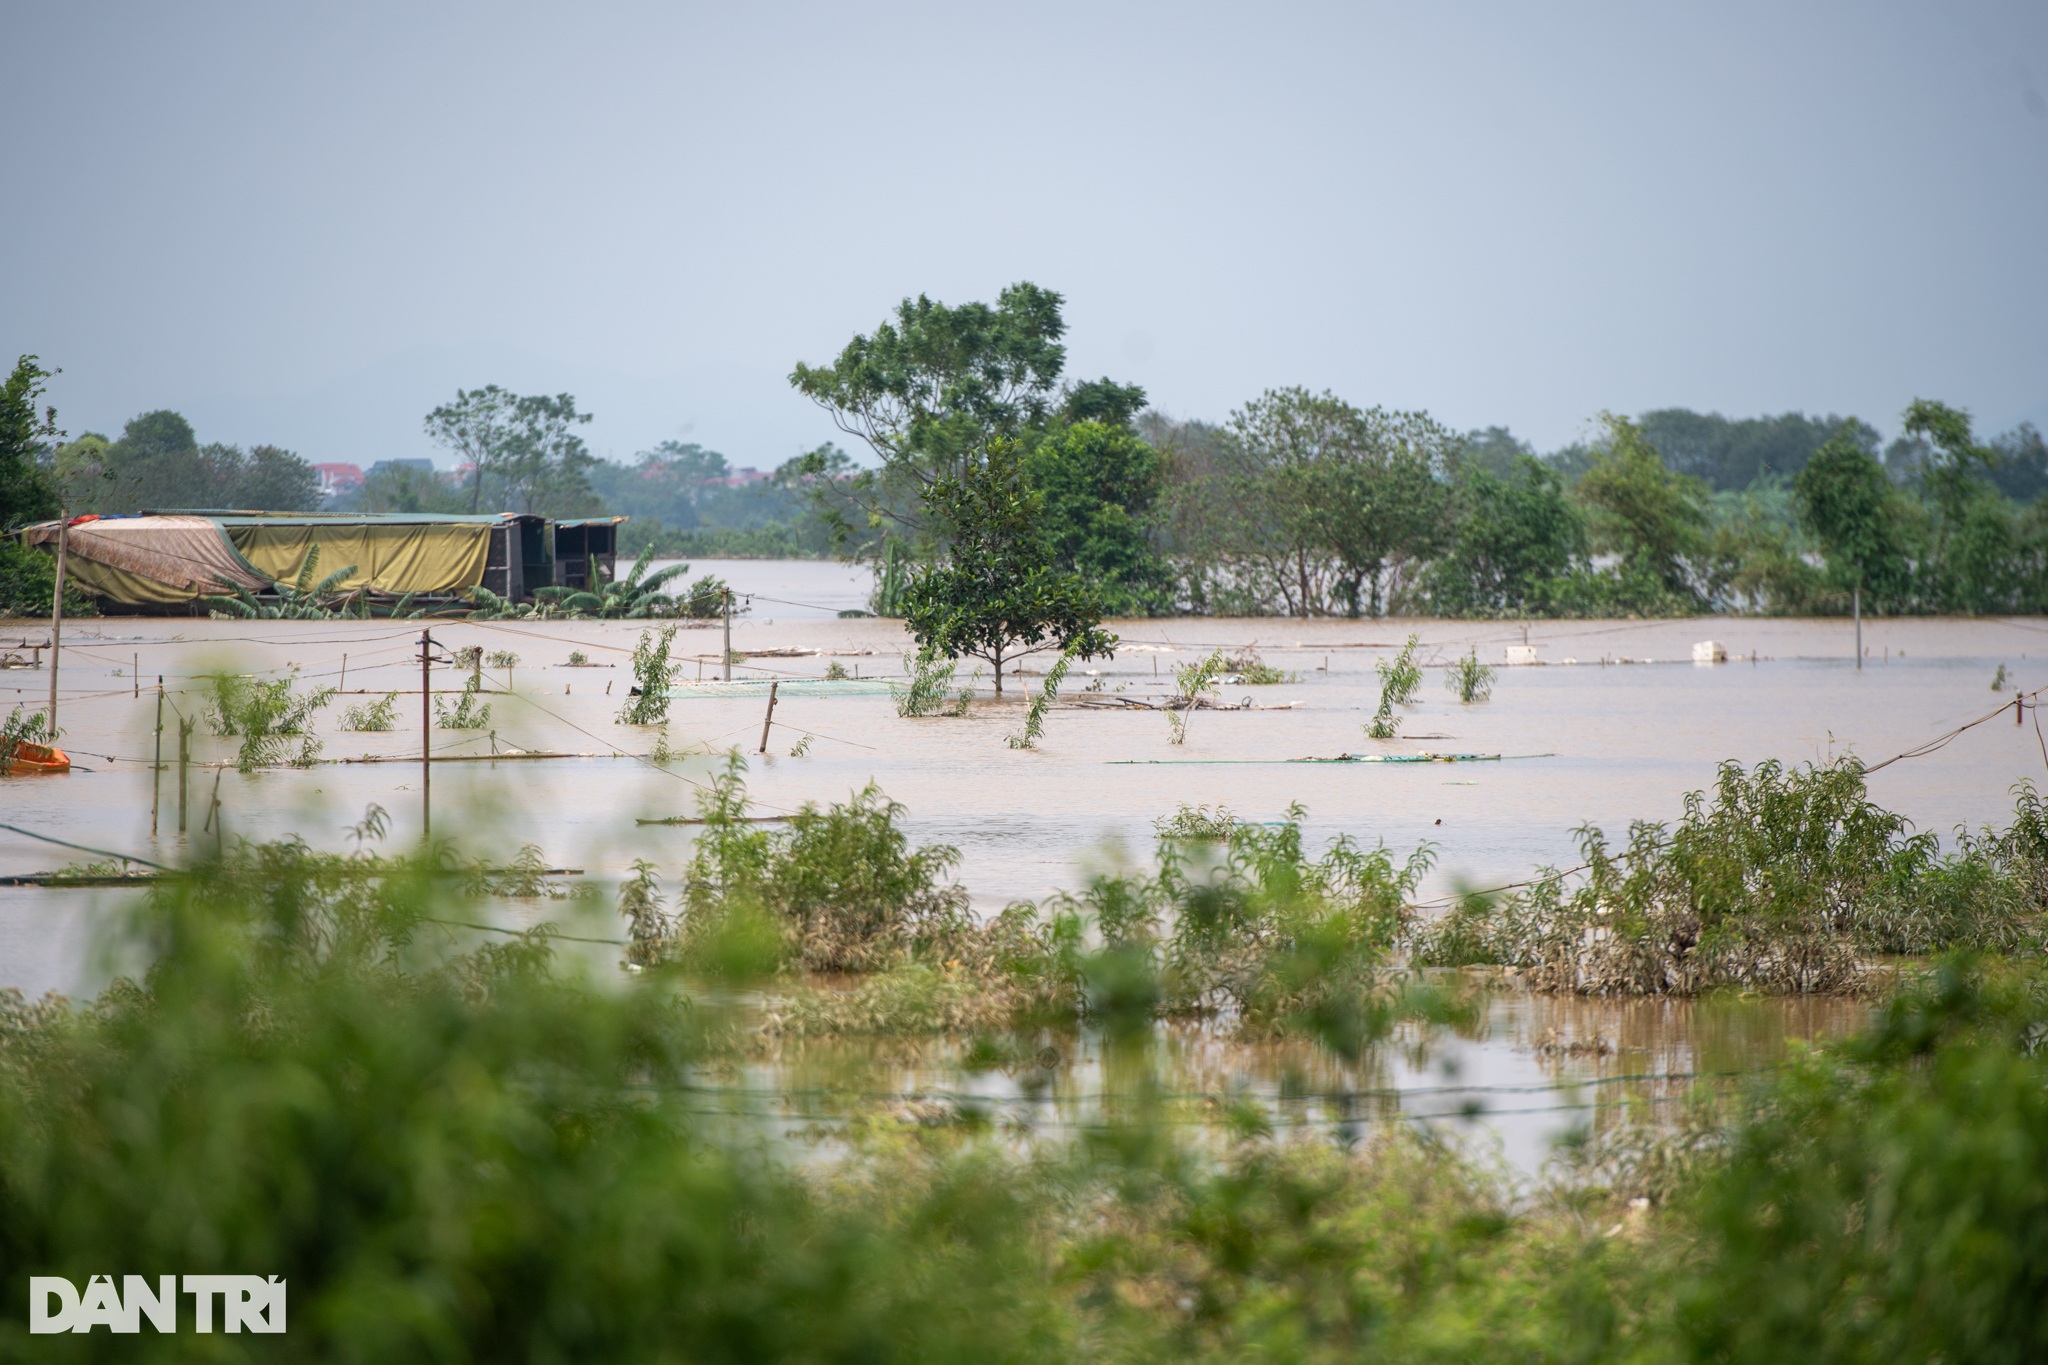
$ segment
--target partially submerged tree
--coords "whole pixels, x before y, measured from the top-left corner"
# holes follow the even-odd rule
[[[1897,606],[1910,592],[1910,573],[1900,535],[1896,490],[1876,459],[1846,431],[1817,448],[1793,482],[1801,527],[1819,545],[1835,586],[1844,590],[1863,589],[1875,604]]]
[[[1059,569],[1040,530],[1044,495],[1028,486],[1016,442],[998,440],[981,457],[964,460],[957,473],[934,481],[926,500],[944,527],[949,547],[944,561],[921,570],[905,592],[905,619],[912,634],[927,652],[948,658],[973,657],[991,664],[997,696],[1002,694],[1004,665],[1041,650],[1057,650],[1084,659],[1113,653],[1116,638],[1100,630],[1101,606],[1093,590],[1079,575]]]
[[[1704,548],[1707,490],[1699,480],[1670,471],[1633,420],[1604,413],[1605,443],[1577,484],[1578,497],[1587,508],[1595,548],[1619,555],[1625,588],[1640,598],[1663,597],[1664,604],[1645,601],[1641,605],[1695,606],[1701,601],[1687,562]]]

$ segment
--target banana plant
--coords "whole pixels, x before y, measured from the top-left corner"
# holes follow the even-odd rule
[[[232,595],[206,597],[209,615],[222,619],[346,619],[349,615],[346,598],[336,608],[328,606],[341,582],[356,574],[358,565],[350,564],[314,582],[321,549],[317,544],[310,547],[293,582],[276,584],[276,601],[261,601],[243,585],[225,583]]]

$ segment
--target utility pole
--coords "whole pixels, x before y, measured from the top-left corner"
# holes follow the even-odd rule
[[[732,595],[729,585],[722,588],[724,633],[723,638],[723,681],[731,681],[731,660],[732,656],[731,641]],[[54,671],[53,673],[53,698],[54,696]]]
[[[68,511],[60,522],[53,597],[52,620],[50,683],[48,715],[48,738],[54,745],[58,732],[58,678],[61,647],[62,603],[67,567]]]
[[[421,697],[421,717],[422,735],[421,739],[423,843],[431,843],[431,775],[430,762],[431,712],[430,671],[432,641],[428,631],[423,630],[420,641]]]

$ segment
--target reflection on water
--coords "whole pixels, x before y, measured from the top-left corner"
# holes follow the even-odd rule
[[[1360,1138],[1378,1123],[1419,1122],[1482,1152],[1494,1151],[1525,1172],[1538,1171],[1557,1140],[1572,1132],[1602,1132],[1626,1121],[1669,1121],[1675,1104],[1702,1085],[1732,1090],[1783,1062],[1798,1043],[1844,1036],[1865,1024],[1870,1006],[1855,1000],[1726,997],[1695,1001],[1614,1000],[1540,996],[1510,989],[1486,992],[1470,1024],[1453,1031],[1409,1027],[1352,1063],[1307,1039],[1243,1042],[1213,1024],[1163,1024],[1142,1047],[1111,1045],[1095,1032],[1048,1031],[998,1043],[861,1038],[783,1043],[751,1062],[705,1073],[704,1105],[789,1136],[830,1139],[850,1122],[878,1114],[933,1123],[975,1113],[1013,1133],[1061,1138],[1119,1117],[1223,1129],[1234,1125]]]
[[[517,664],[484,669],[489,729],[432,733],[437,754],[485,756],[515,748],[582,757],[437,765],[435,829],[498,857],[534,841],[550,859],[611,880],[643,856],[672,876],[689,854],[689,826],[636,826],[635,819],[690,814],[700,783],[731,746],[749,751],[749,787],[764,814],[842,798],[872,780],[908,808],[911,837],[960,848],[959,876],[982,911],[1078,885],[1093,870],[1146,855],[1153,822],[1186,801],[1271,821],[1300,801],[1311,846],[1341,834],[1405,851],[1428,842],[1438,859],[1424,897],[1575,862],[1575,826],[1676,818],[1685,792],[1711,784],[1718,762],[1892,756],[1982,715],[2010,695],[1988,691],[2001,662],[2020,689],[2042,685],[2039,621],[1878,620],[1865,623],[1866,668],[1854,669],[1848,623],[1765,620],[1498,623],[1178,619],[1118,623],[1119,653],[1070,674],[1068,689],[1093,701],[1163,698],[1177,663],[1254,646],[1292,681],[1220,693],[1253,709],[1200,713],[1177,748],[1159,710],[1057,709],[1037,750],[1012,750],[1026,677],[964,719],[900,719],[879,680],[899,675],[906,641],[898,622],[835,616],[866,601],[867,572],[833,564],[697,561],[757,600],[732,629],[741,685],[717,685],[718,624],[689,624],[676,641],[685,680],[670,711],[669,744],[693,756],[651,766],[655,733],[617,724],[640,622],[430,624],[439,645],[516,654]],[[1168,1031],[1178,1088],[1210,1105],[1243,1088],[1281,1120],[1374,1122],[1397,1088],[1403,1113],[1456,1116],[1482,1104],[1511,1145],[1598,1113],[1535,1087],[1577,1081],[1578,1099],[1659,1092],[1621,1076],[1746,1069],[1798,1039],[1849,1026],[1858,1007],[1805,1001],[1752,1006],[1590,1002],[1501,995],[1475,1030],[1421,1053],[1395,1046],[1353,1072],[1294,1049],[1237,1048],[1199,1030]],[[0,821],[80,844],[174,863],[184,856],[167,776],[157,838],[150,838],[155,679],[164,676],[171,751],[177,715],[198,715],[206,671],[226,667],[344,689],[317,724],[327,760],[415,758],[418,729],[356,734],[338,729],[343,708],[399,691],[404,725],[417,713],[419,622],[230,622],[120,618],[67,628],[61,721],[79,769],[68,777],[0,780]],[[390,810],[396,840],[417,836],[420,793],[416,762],[350,762],[218,778],[230,838],[296,834],[335,850],[372,801]],[[2044,773],[2033,730],[1996,721],[1871,778],[1874,797],[1934,833],[2007,818],[2011,784]],[[0,986],[90,994],[111,968],[92,962],[94,924],[123,904],[118,893],[0,888]],[[1487,705],[1461,706],[1432,670],[1394,742],[1363,737],[1379,693],[1374,667],[1413,630],[1430,665],[1528,643],[1547,666],[1504,668]],[[1073,1119],[1115,1093],[1099,1050],[1083,1038],[1036,1081],[1026,1067],[944,1082],[1008,1094],[1005,1106]],[[1305,766],[1287,759],[1366,752],[1503,754],[1499,763]],[[83,855],[0,830],[0,875],[46,869]],[[46,673],[0,673],[0,706],[42,704]],[[1710,637],[1740,661],[1716,667],[1679,662]],[[196,840],[215,770],[195,773],[190,838]],[[758,755],[769,680],[784,681],[766,755]],[[201,724],[194,757],[209,764],[233,752]],[[834,662],[860,681],[822,682]],[[455,689],[461,675],[442,668],[435,686]],[[616,933],[601,916],[582,931]]]

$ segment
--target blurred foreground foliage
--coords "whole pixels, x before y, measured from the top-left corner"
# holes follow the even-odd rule
[[[657,1360],[1088,1360],[2027,1361],[2048,1347],[2048,980],[2037,966],[1954,958],[1915,979],[1857,1040],[1800,1054],[1685,1127],[1630,1126],[1590,1139],[1540,1183],[1516,1180],[1405,1124],[1338,1123],[1335,1140],[1275,1137],[1263,1108],[1244,1100],[1191,1127],[1163,1103],[1149,1021],[1183,1010],[1305,1032],[1341,1053],[1383,1041],[1398,1018],[1448,1015],[1387,966],[1417,865],[1341,842],[1310,858],[1294,822],[1195,841],[1154,875],[1107,877],[1029,926],[974,930],[940,880],[945,851],[909,849],[884,798],[872,792],[768,834],[735,822],[711,830],[682,894],[715,922],[698,938],[665,913],[650,868],[624,888],[640,972],[588,977],[546,926],[472,947],[478,897],[541,893],[538,851],[499,871],[433,854],[378,856],[374,812],[350,856],[246,843],[154,886],[121,941],[151,966],[83,1007],[0,996],[0,1258],[13,1289],[0,1310],[0,1355],[10,1359]],[[1001,951],[1029,942],[1017,991],[1098,1031],[1125,1099],[1058,1143],[994,1124],[967,1105],[938,1117],[879,1110],[818,1151],[726,1107],[736,992],[804,964],[980,978],[939,954],[974,951],[978,931]],[[21,1290],[29,1274],[210,1273],[282,1275],[293,1299],[287,1336],[178,1335],[27,1337]]]

